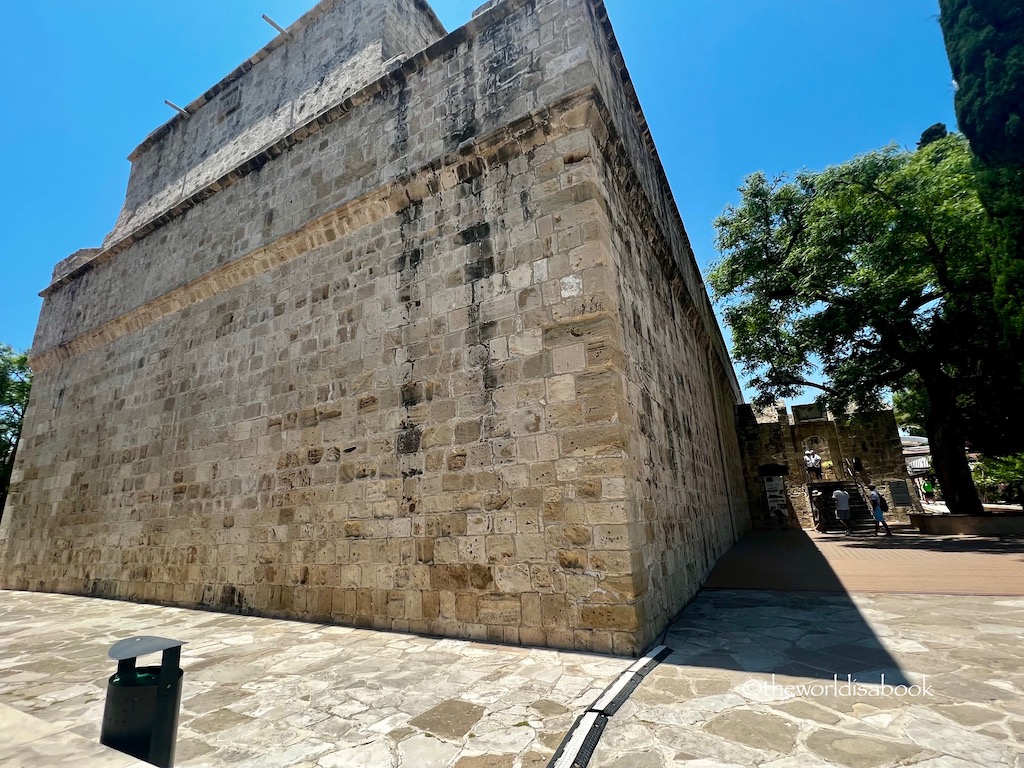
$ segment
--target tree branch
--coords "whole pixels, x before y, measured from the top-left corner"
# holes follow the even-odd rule
[[[771,383],[776,386],[802,386],[808,388],[813,388],[835,396],[839,396],[839,391],[824,385],[809,381],[797,379],[783,381],[772,381]]]

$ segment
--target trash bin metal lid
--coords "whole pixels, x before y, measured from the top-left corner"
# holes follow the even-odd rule
[[[108,658],[119,661],[139,656],[166,650],[184,645],[186,641],[181,641],[155,636],[137,636],[117,641],[108,651]]]

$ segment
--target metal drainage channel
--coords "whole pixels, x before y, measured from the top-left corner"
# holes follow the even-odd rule
[[[646,677],[659,663],[673,653],[672,649],[663,645],[658,645],[623,672],[573,724],[546,768],[586,768],[595,750],[608,721]]]

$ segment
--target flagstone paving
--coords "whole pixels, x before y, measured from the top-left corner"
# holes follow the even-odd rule
[[[768,768],[875,768],[911,765],[929,768],[1024,767],[1024,598],[913,595],[824,595],[744,591],[703,591],[667,635],[666,644],[678,650],[651,674],[610,721],[591,764],[597,768],[656,768],[679,765],[706,768],[761,766]],[[863,686],[855,692],[847,676]],[[881,689],[882,676],[892,689]]]
[[[923,538],[902,532],[894,539],[840,538],[796,532],[750,534],[722,560],[708,583],[737,589],[705,589],[664,636],[674,653],[653,671],[610,720],[590,764],[596,768],[730,768],[736,766],[844,768],[1024,766],[1024,548],[1014,539]],[[104,655],[114,641],[137,633],[182,639],[185,676],[176,765],[264,768],[537,768],[547,765],[572,723],[632,661],[624,658],[495,645],[59,595],[0,591],[0,766],[128,768],[142,763],[97,745],[106,681],[115,666]],[[852,688],[882,682],[920,686],[910,689]]]
[[[631,661],[622,658],[502,646],[48,594],[0,591],[0,764],[129,766],[137,763],[97,747],[106,676],[114,669],[104,652],[114,641],[130,634],[155,634],[188,641],[182,652],[186,672],[176,765],[317,768],[537,768],[547,765],[569,726]],[[922,595],[827,595],[742,591],[704,591],[667,634],[666,643],[677,651],[649,675],[609,723],[591,764],[597,768],[634,768],[738,766],[868,768],[911,764],[923,768],[1024,767],[1024,598]],[[887,683],[927,684],[928,695],[843,691],[832,679],[878,683],[883,672]],[[35,752],[8,736],[29,731],[24,721],[10,722],[17,711],[32,716]],[[88,747],[89,757],[61,762],[60,753]],[[37,758],[42,746],[51,759]]]
[[[529,767],[546,765],[574,718],[631,662],[622,658],[477,643],[59,595],[0,591],[0,702],[94,743],[98,741],[107,678],[116,667],[104,654],[117,639],[136,634],[157,635],[187,641],[181,656],[185,677],[176,759],[177,766],[384,768],[390,766]],[[25,751],[4,746],[4,721],[0,719],[0,764],[7,766]]]

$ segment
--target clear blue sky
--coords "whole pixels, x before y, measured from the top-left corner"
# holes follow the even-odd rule
[[[937,20],[936,0],[606,0],[611,19],[701,267],[714,260],[712,219],[738,198],[736,187],[754,170],[771,174],[824,167],[891,142],[912,148],[923,129],[939,120],[954,128],[951,77]],[[260,17],[263,12],[287,26],[312,6],[315,0],[35,0],[5,5],[0,67],[9,83],[0,104],[4,178],[0,190],[0,340],[22,350],[30,346],[41,303],[37,293],[47,285],[53,265],[79,248],[97,246],[112,227],[123,201],[129,167],[126,156],[144,137],[173,115],[163,99],[187,105],[276,34]],[[433,8],[450,31],[464,24],[481,0],[433,0]]]

